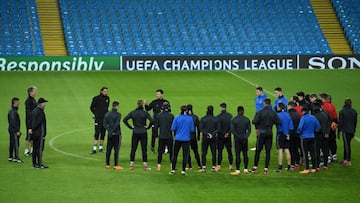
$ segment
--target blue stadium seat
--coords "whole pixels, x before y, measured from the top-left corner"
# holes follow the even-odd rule
[[[330,54],[331,51],[314,14],[309,0],[230,0],[226,1],[210,0],[196,0],[192,1],[176,0],[95,0],[91,1],[85,0],[70,1],[64,0],[59,0],[66,42],[70,55],[87,55],[91,54],[110,55],[120,54],[125,56],[132,55],[238,55],[257,54],[261,55],[272,54]],[[84,40],[83,44],[73,42]]]
[[[40,56],[44,55],[44,53],[37,11],[36,4],[35,0],[19,0],[15,1],[11,0],[2,0],[0,7],[0,11],[1,15],[0,20],[0,56]]]

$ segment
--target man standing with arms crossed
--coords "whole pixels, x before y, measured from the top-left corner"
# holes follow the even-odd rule
[[[108,95],[108,88],[103,86],[100,90],[100,94],[94,97],[93,96],[92,102],[90,106],[90,109],[94,116],[95,121],[94,126],[95,133],[94,134],[94,143],[93,148],[90,154],[96,154],[97,147],[99,139],[100,138],[99,152],[103,152],[103,147],[106,129],[104,128],[103,123],[104,117],[108,110],[110,99]]]
[[[121,144],[121,140],[122,140],[120,124],[121,115],[118,111],[119,106],[119,102],[115,101],[114,101],[112,105],[112,110],[106,113],[104,117],[103,125],[108,132],[108,136],[106,152],[106,168],[110,170],[110,161],[111,151],[113,147],[114,149],[114,169],[117,170],[121,170],[124,168],[120,166],[119,166],[118,162],[119,158],[119,152]]]
[[[217,172],[221,170],[222,154],[224,146],[225,146],[228,154],[229,166],[229,170],[233,171],[233,165],[232,167],[233,161],[232,147],[231,138],[231,123],[232,115],[226,111],[226,107],[227,107],[226,103],[221,103],[220,106],[221,113],[216,117],[219,121],[220,127],[218,135],[218,140],[217,144],[218,150],[218,163],[215,169]]]
[[[18,163],[23,163],[23,162],[19,157],[19,139],[21,135],[20,128],[20,120],[18,112],[18,108],[20,103],[19,98],[14,97],[11,101],[11,107],[9,111],[8,112],[8,131],[10,136],[9,157],[8,161],[12,161]]]
[[[27,89],[28,97],[25,102],[25,106],[26,124],[26,131],[25,146],[25,150],[24,155],[29,157],[32,152],[32,141],[31,136],[32,132],[31,125],[31,112],[37,107],[37,103],[35,99],[37,91],[36,87],[32,86]]]
[[[37,103],[38,103],[38,105],[33,111],[31,114],[32,118],[31,117],[32,125],[32,133],[33,147],[33,151],[32,158],[33,168],[37,168],[42,169],[48,168],[48,166],[44,165],[42,161],[42,157],[44,148],[46,133],[47,133],[46,118],[44,111],[45,106],[48,101],[44,98],[40,98]]]
[[[265,99],[264,102],[264,108],[258,112],[256,114],[252,122],[255,126],[255,129],[260,133],[255,136],[257,136],[255,156],[254,161],[254,166],[252,170],[253,174],[258,172],[258,163],[260,158],[260,154],[265,144],[266,157],[265,160],[264,176],[268,174],[268,169],[270,161],[270,153],[272,145],[273,134],[272,129],[273,125],[280,125],[281,123],[280,119],[276,112],[271,109],[271,100],[269,99]]]
[[[167,102],[169,105],[169,112],[171,112],[171,107],[170,102],[163,98],[164,91],[161,89],[157,89],[156,92],[156,99],[154,100],[149,104],[148,105],[146,100],[144,100],[145,110],[148,111],[153,110],[153,120],[155,121],[157,116],[160,112],[164,102]],[[154,126],[152,128],[151,147],[151,150],[154,154],[155,152],[155,143],[156,139],[158,136],[157,132]]]

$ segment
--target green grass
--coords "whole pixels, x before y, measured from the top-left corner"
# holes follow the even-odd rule
[[[358,142],[353,141],[353,167],[343,167],[338,164],[332,164],[329,171],[304,176],[296,172],[276,174],[275,171],[277,159],[276,150],[272,149],[272,155],[269,175],[255,174],[241,175],[237,177],[230,176],[227,167],[227,155],[224,151],[223,170],[219,173],[209,173],[202,174],[191,170],[185,178],[178,173],[174,176],[168,176],[168,155],[164,159],[162,172],[141,170],[141,154],[139,148],[136,156],[136,170],[128,171],[131,132],[122,123],[123,140],[120,152],[120,164],[126,168],[122,171],[106,170],[104,166],[105,154],[90,155],[93,138],[93,124],[92,115],[89,109],[91,98],[98,93],[101,86],[108,86],[111,100],[118,100],[123,117],[135,107],[137,99],[153,100],[155,96],[155,89],[160,88],[164,89],[166,98],[171,102],[174,114],[178,114],[180,105],[192,103],[196,114],[201,117],[205,114],[206,106],[211,104],[217,107],[219,103],[224,102],[228,103],[228,111],[235,115],[237,105],[244,105],[247,116],[252,120],[254,113],[254,104],[255,88],[242,80],[226,72],[215,72],[0,72],[0,83],[3,90],[0,102],[0,175],[1,184],[0,193],[1,202],[180,202],[287,202],[291,201],[304,202],[306,198],[315,202],[334,202],[343,201],[354,202],[358,201],[360,151]],[[47,170],[36,170],[31,168],[31,158],[23,157],[25,164],[14,164],[7,161],[8,151],[7,114],[12,96],[20,96],[22,104],[19,110],[22,122],[22,132],[25,132],[24,102],[26,98],[26,88],[32,84],[38,87],[38,97],[44,97],[49,100],[46,109],[48,124],[48,132],[43,161],[51,167]],[[354,108],[360,110],[360,96],[355,89],[359,86],[360,71],[354,70],[319,70],[303,71],[239,71],[234,73],[254,83],[262,86],[271,93],[276,86],[283,86],[284,93],[288,98],[300,90],[310,93],[327,92],[333,96],[333,101],[339,111],[346,96],[353,99]],[[149,152],[149,165],[154,168],[156,164],[156,155]],[[338,155],[341,160],[343,153],[342,141],[338,140]],[[249,151],[250,168],[253,164],[254,152]],[[255,139],[254,132],[250,138],[250,147],[254,146]],[[264,153],[261,153],[260,168],[264,167]],[[21,137],[21,154],[23,153],[24,137]],[[215,114],[220,111],[216,108]],[[274,98],[268,93],[269,98]],[[178,164],[182,161],[179,157]]]

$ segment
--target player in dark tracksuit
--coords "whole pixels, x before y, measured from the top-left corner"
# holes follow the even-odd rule
[[[328,169],[328,161],[329,149],[328,140],[330,131],[331,119],[327,113],[321,109],[321,103],[317,102],[313,103],[313,114],[318,120],[322,129],[318,132],[315,132],[316,149],[317,161],[317,170],[321,169],[320,168],[320,151],[324,152],[323,153],[324,160],[323,161],[324,166],[323,169],[326,170]]]
[[[356,130],[357,124],[357,112],[356,110],[352,108],[352,101],[350,98],[346,98],[348,99],[345,99],[345,103],[342,109],[339,113],[339,123],[338,127],[340,132],[342,132],[342,134],[344,145],[344,159],[341,163],[348,166],[352,165],[351,160],[351,142],[352,138],[354,138]]]
[[[198,116],[193,113],[193,108],[191,104],[188,104],[187,107],[187,115],[191,116],[194,122],[195,131],[191,133],[190,146],[192,150],[194,153],[195,159],[197,163],[199,169],[201,169],[200,154],[199,156],[198,146],[198,142],[200,139],[200,133],[199,124],[200,122]],[[192,169],[191,156],[189,152],[188,164],[190,169]]]
[[[213,106],[208,106],[206,116],[202,117],[200,120],[199,128],[203,135],[202,140],[202,169],[200,169],[200,172],[206,172],[206,157],[208,149],[209,145],[210,147],[212,158],[212,171],[215,172],[216,160],[216,138],[220,128],[220,124],[218,120],[213,114]]]
[[[158,89],[157,91],[156,89],[156,95],[157,99],[153,100],[150,104],[147,104],[146,100],[144,100],[145,108],[146,112],[147,111],[153,110],[153,120],[155,121],[157,116],[160,112],[164,102],[167,102],[169,105],[169,112],[171,112],[171,108],[170,103],[169,101],[163,98],[164,91],[162,89]],[[151,145],[151,151],[154,152],[155,146],[156,137],[158,137],[158,135],[156,130],[153,126],[152,130]]]
[[[298,133],[296,131],[300,121],[301,117],[295,108],[296,105],[294,101],[290,101],[288,104],[288,112],[292,120],[294,128],[290,132],[289,148],[291,156],[291,167],[294,171],[295,170],[299,169],[301,150],[300,141],[300,137]]]
[[[269,99],[265,99],[264,102],[264,108],[256,113],[254,118],[252,122],[259,133],[257,136],[256,148],[254,162],[254,166],[252,170],[253,174],[258,172],[258,164],[260,157],[260,152],[262,151],[264,144],[265,146],[266,155],[265,162],[264,175],[268,175],[268,169],[270,161],[270,153],[272,145],[273,134],[272,129],[273,125],[280,125],[281,123],[280,119],[276,112],[271,109],[271,100]]]
[[[19,139],[21,135],[20,128],[20,118],[18,112],[19,103],[19,98],[14,97],[11,101],[11,107],[8,112],[8,130],[10,138],[9,153],[9,159],[7,160],[12,161],[18,163],[23,163],[23,162],[19,157]]]
[[[165,152],[165,147],[168,146],[169,148],[169,159],[171,164],[173,152],[172,154],[173,144],[173,135],[171,130],[171,126],[174,118],[174,115],[169,112],[169,103],[165,102],[164,101],[162,108],[163,110],[156,117],[155,124],[155,128],[158,132],[159,138],[158,155],[157,170],[160,171],[161,169],[161,165],[163,153]]]
[[[142,157],[144,170],[152,170],[148,167],[147,162],[147,144],[148,140],[147,135],[147,130],[150,129],[153,123],[153,119],[152,118],[148,112],[144,110],[143,104],[143,100],[138,100],[137,103],[137,108],[129,113],[123,120],[123,121],[127,127],[133,131],[131,147],[130,160],[130,170],[134,170],[134,165],[135,155],[139,141],[141,143],[142,153]],[[128,120],[132,119],[133,126],[130,125],[128,121]],[[147,125],[147,120],[149,121],[148,126]]]
[[[226,103],[222,103],[220,104],[221,112],[217,117],[219,121],[220,127],[218,134],[217,145],[217,150],[218,154],[217,165],[215,169],[218,172],[221,168],[221,164],[223,155],[222,154],[224,146],[225,146],[228,154],[229,165],[229,169],[233,171],[233,165],[232,167],[233,161],[232,147],[231,138],[231,123],[232,115],[226,111]]]
[[[93,98],[90,107],[91,112],[94,114],[95,121],[94,126],[95,133],[94,134],[94,143],[92,151],[89,153],[94,154],[96,153],[99,137],[100,139],[99,152],[103,152],[103,147],[105,135],[106,130],[103,125],[104,116],[108,111],[108,110],[110,99],[108,95],[108,88],[106,87],[102,87],[100,91],[100,94],[94,97]]]
[[[25,150],[24,155],[26,156],[30,156],[32,152],[32,141],[31,136],[32,132],[31,125],[31,112],[37,107],[37,103],[35,99],[35,98],[37,91],[36,87],[29,87],[27,91],[28,95],[28,97],[25,101],[25,106],[26,124],[26,131],[25,146]]]
[[[106,151],[106,168],[109,169],[110,167],[110,159],[112,148],[114,148],[114,169],[117,170],[122,170],[123,168],[118,164],[120,147],[121,147],[121,139],[122,141],[120,122],[121,118],[121,114],[118,111],[119,106],[119,102],[115,101],[112,105],[112,110],[106,113],[104,117],[103,125],[108,132],[107,146]]]
[[[251,127],[250,120],[245,116],[244,115],[244,107],[240,106],[239,106],[237,112],[238,110],[238,115],[231,119],[231,131],[234,136],[235,153],[236,159],[236,171],[231,173],[231,175],[239,175],[240,173],[240,161],[241,163],[240,152],[244,153],[243,154],[244,160],[244,174],[248,174],[248,137],[250,136],[251,132]]]
[[[32,156],[32,160],[33,168],[37,168],[42,169],[48,168],[48,166],[44,165],[42,161],[42,157],[44,148],[46,133],[47,133],[46,118],[44,111],[45,105],[48,101],[47,100],[43,98],[39,98],[38,102],[38,106],[35,108],[31,114],[32,118],[31,117],[32,127],[31,125],[32,130],[33,150]]]

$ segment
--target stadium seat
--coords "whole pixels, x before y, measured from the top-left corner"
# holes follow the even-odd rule
[[[0,56],[43,56],[44,54],[37,11],[36,4],[35,0],[19,0],[15,1],[11,0],[4,0],[1,2],[0,11],[1,15],[0,20],[0,30],[1,34],[0,39]]]
[[[107,55],[186,55],[243,55],[254,54],[258,55],[277,54],[330,54],[331,51],[317,21],[309,0],[231,0],[227,1],[209,0],[186,1],[182,0],[95,0],[91,1],[85,0],[71,1],[59,0],[59,2],[67,47],[70,55],[90,55],[94,54]],[[73,43],[85,40],[85,43]]]

